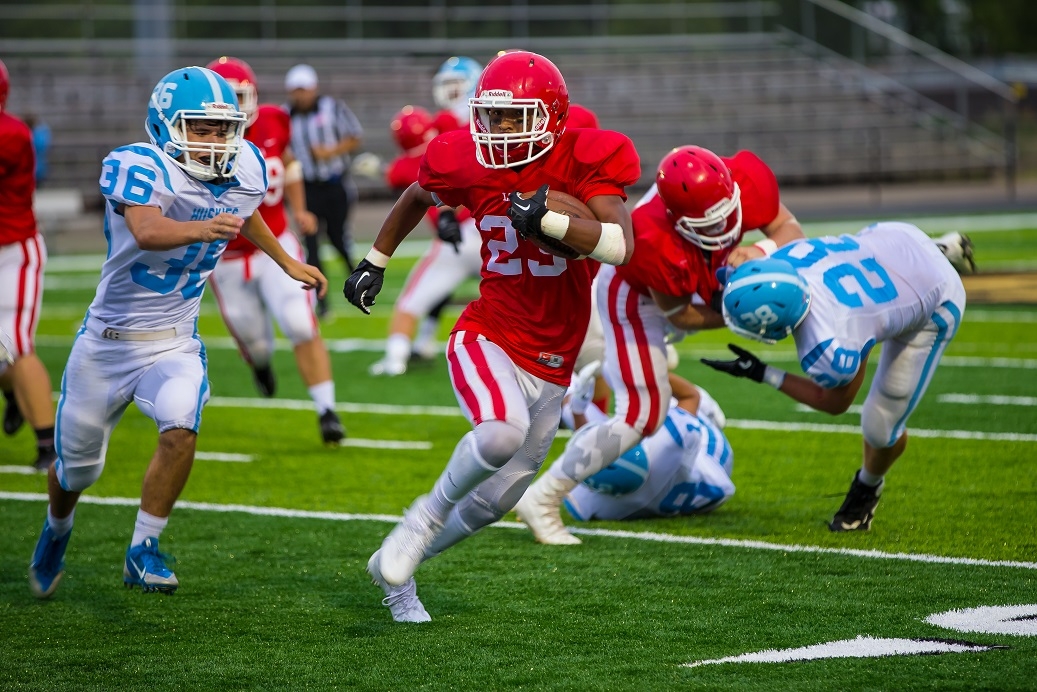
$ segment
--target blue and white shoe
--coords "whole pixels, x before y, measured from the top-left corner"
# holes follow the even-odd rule
[[[124,565],[124,583],[128,589],[139,585],[144,593],[148,593],[157,591],[168,594],[174,593],[177,589],[179,584],[176,575],[165,565],[165,560],[174,560],[171,556],[158,552],[158,538],[148,537],[141,544],[128,548]]]
[[[31,591],[37,598],[42,599],[48,598],[54,593],[63,574],[64,564],[63,559],[71,533],[70,531],[61,537],[57,537],[45,519],[42,532],[35,549],[29,568],[29,582]]]

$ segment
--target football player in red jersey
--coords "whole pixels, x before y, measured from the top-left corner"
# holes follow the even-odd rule
[[[34,430],[37,441],[36,469],[45,472],[56,458],[54,436],[55,412],[49,375],[35,351],[34,339],[39,317],[47,252],[43,236],[39,233],[33,209],[35,160],[31,131],[22,121],[6,112],[6,104],[10,83],[6,65],[0,60],[0,329],[10,337],[12,365],[0,375],[0,387],[6,400],[2,430],[12,436],[27,419]]]
[[[641,166],[631,141],[619,133],[601,130],[564,130],[570,102],[564,80],[556,65],[542,55],[521,51],[497,56],[483,71],[472,102],[473,133],[460,130],[439,135],[428,146],[417,181],[406,190],[387,217],[367,257],[345,283],[346,298],[366,313],[374,303],[390,256],[431,205],[469,208],[482,235],[480,297],[466,307],[448,341],[447,354],[450,376],[459,404],[474,429],[461,439],[431,492],[418,498],[368,562],[368,572],[387,594],[386,603],[397,621],[422,621],[430,619],[416,595],[413,573],[421,561],[438,553],[505,515],[510,510],[542,464],[558,426],[561,402],[590,319],[591,283],[600,263],[627,263],[634,248],[631,221],[625,205],[625,188],[638,180]],[[571,218],[547,209],[547,188],[573,195],[590,208],[597,220]],[[543,251],[531,238],[559,239],[586,259],[569,260]],[[526,199],[519,194],[537,191]]]
[[[274,346],[273,319],[292,343],[297,367],[317,410],[321,437],[326,444],[339,444],[346,434],[335,409],[335,388],[328,352],[320,334],[313,307],[314,294],[299,289],[298,283],[278,268],[272,259],[242,236],[230,242],[213,273],[211,283],[221,314],[243,357],[252,369],[257,388],[263,396],[274,396],[276,383],[271,365]],[[290,137],[290,118],[285,110],[273,105],[259,105],[255,76],[248,63],[225,55],[206,66],[225,78],[238,95],[240,108],[249,117],[245,138],[258,148],[266,163],[269,188],[258,211],[282,246],[291,256],[303,261],[303,249],[289,227],[284,201],[288,200],[294,221],[300,233],[307,235],[316,232],[317,220],[307,209],[300,167],[288,148]]]
[[[715,271],[726,263],[734,267],[748,259],[773,253],[779,246],[804,236],[797,220],[781,202],[776,177],[757,155],[744,150],[727,159],[695,145],[673,149],[659,164],[655,183],[632,211],[636,250],[628,265],[603,268],[598,277],[597,298],[605,334],[606,350],[604,376],[614,386],[615,414],[605,422],[581,429],[546,473],[533,484],[515,507],[518,516],[541,543],[561,545],[581,543],[563,525],[559,509],[565,495],[583,480],[607,466],[659,428],[665,418],[671,393],[667,375],[665,346],[668,332],[686,332],[725,326],[722,315],[714,306],[722,293]],[[765,238],[752,246],[737,247],[746,232],[759,230]]]
[[[411,343],[421,320],[436,312],[433,322],[438,324],[438,310],[464,280],[479,277],[482,261],[480,256],[481,238],[467,209],[434,208],[428,210],[427,219],[437,231],[437,237],[426,252],[414,266],[394,307],[384,357],[370,366],[368,373],[375,376],[397,376],[406,372],[412,349],[422,347]],[[390,128],[394,138],[402,152],[387,168],[386,177],[389,186],[402,192],[418,179],[419,168],[428,144],[438,133],[433,124],[432,116],[422,108],[407,105],[393,117]],[[429,344],[434,342],[434,331],[426,336]]]

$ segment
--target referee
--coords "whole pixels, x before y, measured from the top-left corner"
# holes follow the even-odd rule
[[[331,96],[319,94],[317,73],[310,65],[300,64],[289,69],[285,78],[285,88],[289,96],[289,110],[291,117],[291,149],[302,167],[307,206],[319,221],[318,233],[305,237],[308,264],[321,268],[319,253],[319,231],[323,229],[346,264],[347,274],[353,272],[354,264],[351,258],[352,239],[348,223],[351,203],[356,199],[356,188],[349,177],[350,154],[360,146],[363,130],[357,118],[344,102]],[[322,317],[327,313],[326,299],[318,301],[318,315]]]

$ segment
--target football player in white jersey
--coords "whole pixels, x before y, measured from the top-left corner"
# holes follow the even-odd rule
[[[734,376],[767,383],[798,402],[837,416],[849,408],[864,381],[867,360],[875,344],[883,343],[878,367],[862,410],[863,462],[843,503],[828,526],[833,531],[868,531],[884,485],[884,476],[907,446],[906,424],[930,382],[943,353],[959,327],[965,307],[965,291],[960,277],[937,243],[913,225],[896,222],[873,224],[856,234],[795,241],[767,258],[745,262],[729,273],[723,293],[723,312],[726,325],[737,334],[770,344],[792,335],[805,377],[778,370],[738,346],[728,345],[739,357],[732,361],[704,360],[705,364]]]
[[[726,421],[722,410],[707,392],[671,372],[669,378],[673,393],[668,413],[660,429],[605,468],[586,479],[572,490],[563,503],[576,520],[619,520],[655,517],[670,517],[711,512],[725,502],[736,492],[730,477],[733,466],[733,452],[721,429]],[[584,413],[587,423],[594,424],[607,420],[609,416],[591,403]]]
[[[51,596],[59,583],[78,498],[102,473],[111,432],[131,401],[158,426],[158,444],[144,477],[140,508],[124,564],[124,583],[148,591],[175,592],[179,582],[158,551],[158,540],[192,467],[202,408],[209,397],[205,350],[196,330],[200,301],[208,277],[228,242],[240,234],[252,241],[294,279],[324,295],[328,281],[320,272],[285,253],[257,212],[268,186],[264,161],[256,148],[242,139],[246,119],[229,84],[216,73],[201,67],[186,67],[167,74],[156,86],[149,101],[146,129],[152,143],[136,143],[113,150],[103,161],[99,187],[106,200],[105,233],[109,249],[94,299],[77,334],[64,372],[57,412],[57,461],[49,468],[47,516],[29,568],[30,589],[39,599]]]

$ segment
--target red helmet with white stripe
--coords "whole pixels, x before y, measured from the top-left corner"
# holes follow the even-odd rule
[[[479,163],[488,168],[509,168],[524,165],[544,155],[564,131],[569,108],[569,95],[564,79],[555,64],[542,55],[526,51],[515,51],[500,54],[487,65],[479,80],[474,97],[470,101],[472,114],[471,130]],[[511,131],[492,132],[491,119],[502,111],[517,113],[515,120],[521,126]]]
[[[716,251],[733,245],[740,239],[742,216],[739,187],[726,164],[713,152],[698,146],[684,146],[673,150],[663,158],[657,170],[656,179],[657,189],[677,232],[690,242],[705,250]]]
[[[234,57],[223,56],[209,63],[206,67],[225,78],[237,95],[240,110],[246,114],[248,126],[252,124],[257,117],[258,101],[257,81],[253,69],[245,62]]]

